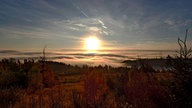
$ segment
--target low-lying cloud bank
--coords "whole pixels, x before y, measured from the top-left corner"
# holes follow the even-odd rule
[[[55,61],[60,62],[67,63],[75,65],[80,65],[84,64],[91,65],[103,65],[107,64],[108,65],[119,66],[123,66],[122,61],[127,60],[141,58],[153,58],[164,57],[169,54],[171,54],[174,52],[172,51],[157,51],[159,50],[153,51],[148,50],[144,51],[137,51],[131,50],[123,51],[111,51],[109,52],[105,51],[94,53],[88,53],[72,50],[74,51],[59,51],[61,52],[55,51],[48,51],[46,52],[46,56],[47,60]],[[43,55],[42,52],[38,51],[26,51],[8,50],[1,50],[0,53],[0,59],[7,58],[13,58],[23,60],[27,58],[37,60],[39,60],[42,55]]]

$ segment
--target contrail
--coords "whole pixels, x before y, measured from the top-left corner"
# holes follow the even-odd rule
[[[78,6],[73,2],[72,1],[72,0],[71,1],[71,2],[75,8],[77,8],[85,17],[89,18],[89,16]]]

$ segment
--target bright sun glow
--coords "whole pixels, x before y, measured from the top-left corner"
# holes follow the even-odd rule
[[[85,43],[86,49],[89,50],[98,50],[100,45],[100,42],[98,38],[94,37],[88,37],[87,39],[86,37]]]

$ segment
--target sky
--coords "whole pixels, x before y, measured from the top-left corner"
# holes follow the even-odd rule
[[[178,48],[177,39],[179,37],[184,38],[185,30],[189,28],[188,39],[189,43],[192,42],[192,2],[191,0],[0,0],[0,50],[10,49],[19,50],[25,50],[42,49],[45,45],[51,49],[83,49],[84,39],[90,36],[96,36],[101,40],[102,44],[101,49],[111,49],[109,50],[118,49],[148,49],[165,50],[176,49]]]

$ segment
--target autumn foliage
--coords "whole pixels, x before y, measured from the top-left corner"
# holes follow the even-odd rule
[[[41,62],[34,62],[28,60],[22,63],[19,63],[15,61],[11,61],[7,60],[10,62],[1,62],[1,74],[0,87],[1,85],[0,94],[0,105],[4,108],[67,108],[65,107],[79,108],[129,108],[127,107],[138,108],[142,107],[147,108],[151,108],[172,107],[172,98],[170,97],[170,93],[166,86],[160,83],[160,80],[156,77],[156,73],[150,72],[147,67],[139,68],[135,68],[119,67],[115,68],[110,66],[100,66],[94,67],[84,66],[80,67],[76,66],[51,62],[46,61],[42,70]],[[17,70],[15,74],[13,67]]]

